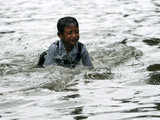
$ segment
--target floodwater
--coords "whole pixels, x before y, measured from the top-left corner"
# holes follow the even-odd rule
[[[159,52],[160,48],[160,4],[159,0],[56,0],[0,0],[0,76],[0,119],[3,120],[87,120],[160,120],[160,114],[160,67],[159,60],[160,56]],[[44,68],[35,68],[40,54],[47,49],[50,44],[58,39],[56,25],[58,19],[65,16],[75,16],[79,22],[80,30],[80,41],[85,44],[92,58],[94,69],[90,70],[82,66],[72,69],[55,66],[51,66]]]

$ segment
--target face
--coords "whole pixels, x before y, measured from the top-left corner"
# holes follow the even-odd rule
[[[64,33],[59,35],[60,39],[63,40],[64,44],[68,47],[73,47],[79,39],[79,28],[74,25],[75,24],[70,24],[70,25],[65,27],[64,29]]]

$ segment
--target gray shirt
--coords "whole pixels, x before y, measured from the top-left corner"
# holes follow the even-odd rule
[[[47,55],[45,56],[45,60],[44,65],[57,65],[58,63],[57,64],[57,59],[60,60],[64,60],[69,62],[71,64],[66,63],[68,64],[63,63],[63,66],[71,66],[74,61],[75,63],[77,55],[79,51],[78,44],[77,42],[76,44],[72,50],[67,54],[67,53],[64,46],[63,42],[60,40],[57,44],[56,42],[50,45],[52,46],[49,47]],[[75,64],[81,64],[81,62],[84,66],[93,67],[93,65],[90,58],[87,50],[85,46],[85,44],[84,46],[81,42],[82,46],[80,55],[81,55],[80,59],[81,58],[79,62],[78,60],[78,63]]]

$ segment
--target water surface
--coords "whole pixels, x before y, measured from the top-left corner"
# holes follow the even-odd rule
[[[61,0],[57,1],[43,0],[0,0],[0,26],[1,24],[0,33],[0,116],[0,120],[27,120],[31,119],[38,120],[122,120],[159,120],[160,114],[160,106],[159,79],[160,74],[158,68],[146,69],[150,66],[159,65],[160,31],[160,26],[159,22],[160,12],[160,2],[157,0],[89,0]],[[51,66],[43,69],[35,68],[40,53],[47,49],[50,44],[58,39],[56,25],[58,19],[65,16],[75,16],[79,22],[80,30],[80,41],[86,45],[91,56],[95,68],[90,70],[81,66],[74,69],[65,68],[57,66]],[[126,45],[120,42],[126,40]]]

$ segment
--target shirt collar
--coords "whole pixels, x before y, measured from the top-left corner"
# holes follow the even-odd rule
[[[61,40],[60,39],[59,46],[59,50],[62,50],[66,52],[63,41]],[[71,52],[74,51],[76,50],[74,49],[78,49],[78,42],[77,42],[73,49],[72,48]]]

